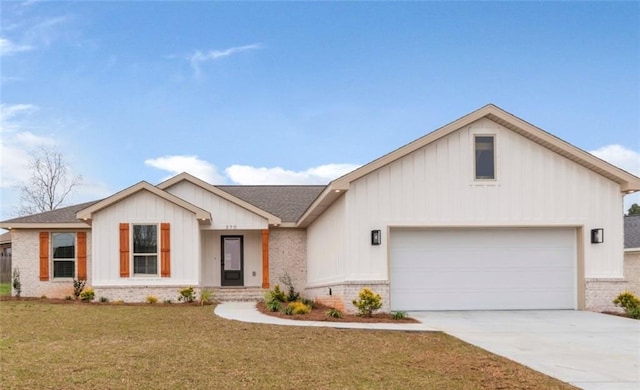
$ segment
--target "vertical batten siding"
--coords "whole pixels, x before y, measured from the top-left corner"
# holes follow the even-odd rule
[[[146,191],[140,191],[103,210],[96,212],[93,219],[93,258],[92,271],[94,284],[99,286],[122,285],[197,285],[198,281],[199,253],[199,228],[197,219],[193,213]],[[171,277],[161,278],[159,273],[157,277],[135,277],[132,273],[129,278],[120,278],[119,227],[120,223],[149,224],[158,224],[158,238],[160,238],[160,223],[170,223],[171,229],[170,239],[171,255]]]
[[[340,281],[344,280],[345,268],[344,256],[345,250],[345,233],[346,235],[345,222],[346,196],[343,196],[338,199],[320,216],[307,228],[307,279],[308,285],[315,285]]]
[[[268,229],[268,222],[265,218],[239,206],[204,189],[189,182],[183,181],[168,188],[167,192],[177,196],[201,208],[211,212],[213,219],[212,224],[202,228],[217,230],[223,230],[230,226],[235,226],[236,229]]]
[[[261,287],[262,283],[262,240],[261,231],[253,230],[240,230],[220,231],[204,230],[201,232],[202,238],[202,253],[201,270],[202,268],[201,282],[203,286],[213,287],[221,285],[221,236],[243,236],[243,254],[244,286],[253,287]]]
[[[584,226],[586,278],[622,278],[622,202],[619,185],[587,169],[488,119],[482,119],[381,168],[353,182],[346,196],[347,250],[344,256],[349,259],[349,267],[345,276],[348,280],[385,280],[387,276],[387,237],[383,236],[383,245],[373,249],[366,237],[373,228],[384,231],[386,226]],[[496,134],[496,181],[474,181],[473,134]],[[605,244],[590,245],[590,229],[599,227],[605,229]]]

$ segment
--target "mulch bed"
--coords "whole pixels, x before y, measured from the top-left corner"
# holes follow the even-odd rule
[[[330,307],[316,303],[310,314],[299,314],[287,315],[281,312],[270,312],[267,308],[264,301],[261,301],[256,304],[258,310],[262,313],[271,316],[286,319],[305,321],[345,322],[370,323],[418,323],[420,322],[412,318],[396,319],[391,318],[390,314],[386,313],[376,313],[371,316],[373,317],[362,317],[355,315],[343,313],[342,318],[336,318],[330,317],[325,313],[332,308]]]

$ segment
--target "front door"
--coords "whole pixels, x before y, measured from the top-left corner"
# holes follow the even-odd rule
[[[243,286],[243,236],[222,236],[221,251],[221,286]]]

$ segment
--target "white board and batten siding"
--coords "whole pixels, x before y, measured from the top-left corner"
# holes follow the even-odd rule
[[[200,256],[199,249],[199,228],[197,218],[193,213],[150,192],[142,190],[102,210],[95,212],[92,223],[92,283],[96,286],[128,286],[197,285],[199,277],[198,273]],[[158,224],[158,236],[160,236],[159,223],[170,223],[171,253],[171,277],[137,277],[133,275],[127,278],[120,278],[119,257],[119,223],[144,224]]]
[[[268,229],[268,220],[257,214],[227,200],[188,181],[182,181],[166,189],[166,191],[185,200],[190,203],[211,213],[212,217],[212,221],[211,225],[203,226],[203,229],[221,230],[238,229],[236,230],[259,229]]]
[[[573,227],[583,227],[581,240],[584,244],[584,269],[586,278],[619,278],[623,277],[622,260],[622,198],[619,185],[584,167],[488,119],[484,118],[419,149],[353,182],[345,195],[346,230],[344,234],[347,243],[343,257],[349,259],[345,266],[345,279],[350,280],[389,280],[388,248],[390,227]],[[496,181],[474,181],[474,134],[493,134],[496,138]],[[588,243],[591,228],[604,228],[605,242],[597,245]],[[370,245],[370,232],[373,228],[383,231],[383,243],[379,246]],[[315,221],[309,229],[310,242],[315,239],[313,235],[326,235],[331,233],[315,231]],[[319,257],[309,248],[309,258]],[[334,229],[333,225],[325,225],[324,229]]]
[[[498,229],[484,228],[480,229],[392,229],[390,240],[390,303],[392,310],[410,311],[423,310],[503,310],[526,309],[577,309],[576,240],[574,228],[542,228]]]
[[[345,234],[346,230],[345,213],[345,196],[341,196],[321,215],[307,228],[307,281],[308,286],[320,285],[344,280],[345,256]]]

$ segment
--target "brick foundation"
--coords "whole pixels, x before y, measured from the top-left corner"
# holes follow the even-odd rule
[[[622,312],[621,308],[615,306],[612,301],[621,293],[628,290],[640,298],[640,251],[635,252],[625,252],[624,261],[624,279],[587,279],[585,283],[585,291],[586,309],[592,311],[613,311]]]
[[[320,303],[338,309],[347,313],[353,313],[357,312],[357,308],[350,302],[358,298],[358,294],[361,289],[366,287],[370,289],[381,296],[383,304],[379,312],[390,312],[389,301],[390,293],[388,281],[349,281],[345,282],[326,284],[308,287],[304,291],[304,297],[315,300]]]

